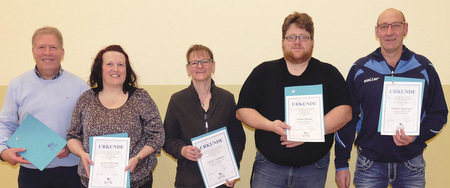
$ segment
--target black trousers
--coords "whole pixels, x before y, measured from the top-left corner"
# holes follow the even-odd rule
[[[60,167],[44,169],[42,172],[38,169],[31,169],[23,167],[20,167],[19,172],[18,178],[18,182],[19,188],[79,188],[81,184],[80,178],[77,172],[78,165],[71,167]]]
[[[138,188],[152,188],[152,184],[153,180],[151,180],[147,182],[143,185]],[[81,184],[80,188],[88,188],[82,184]]]

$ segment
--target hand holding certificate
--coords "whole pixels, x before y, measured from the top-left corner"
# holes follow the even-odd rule
[[[406,135],[419,135],[420,131],[420,115],[421,111],[424,80],[422,79],[418,79],[386,76],[383,88],[383,94],[380,113],[380,117],[378,131],[383,135],[396,135],[396,130],[403,129]]]
[[[324,142],[325,129],[324,126],[323,101],[322,92],[322,85],[309,85],[307,86],[299,86],[285,87],[285,113],[286,117],[285,122],[292,128],[286,130],[287,140],[291,141],[314,142]]]
[[[93,137],[92,151],[91,155],[94,162],[94,166],[91,166],[89,182],[89,187],[95,188],[106,187],[120,187],[124,188],[127,187],[127,173],[124,169],[128,163],[129,157],[129,151],[130,139],[126,137]]]
[[[232,148],[230,142],[228,134],[226,127],[222,128],[191,139],[193,146],[197,147],[201,150],[202,156],[197,162],[204,182],[206,187],[216,187],[226,183],[226,180],[234,180],[240,178],[239,172]]]

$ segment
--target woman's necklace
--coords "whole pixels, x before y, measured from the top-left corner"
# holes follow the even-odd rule
[[[202,101],[201,99],[201,107],[204,107],[205,105],[205,103],[204,103],[208,98],[210,95],[209,91],[207,95]]]

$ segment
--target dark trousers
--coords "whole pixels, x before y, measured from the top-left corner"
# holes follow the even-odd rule
[[[18,178],[18,182],[19,188],[79,188],[81,184],[80,178],[78,174],[77,175],[77,170],[78,166],[71,167],[60,167],[44,169],[42,172],[38,169],[31,169],[23,167],[20,167],[19,172]]]
[[[151,181],[146,182],[144,185],[138,187],[141,188],[152,188],[152,181],[154,180],[149,180]],[[80,188],[88,188],[82,184],[81,184]]]
[[[138,188],[152,188],[152,180],[151,180],[147,182],[143,185]]]

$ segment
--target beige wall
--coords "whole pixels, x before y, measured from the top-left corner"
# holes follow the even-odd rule
[[[430,142],[428,147],[424,153],[425,160],[427,161],[426,174],[427,187],[446,187],[448,184],[448,180],[450,165],[450,161],[446,159],[450,156],[450,150],[448,146],[450,142],[450,131],[445,128],[442,132]],[[158,158],[158,163],[154,171],[154,180],[153,187],[160,188],[173,187],[176,169],[176,162],[164,152]],[[249,187],[250,176],[256,150],[254,142],[254,132],[249,127],[244,128],[247,138],[246,146],[241,164],[240,173],[241,177],[240,181],[236,184],[235,188],[244,188]],[[168,102],[170,97],[173,93],[186,87],[182,85],[173,85],[169,86],[155,85],[148,86],[144,86],[158,105],[162,118],[164,118]],[[12,188],[17,187],[17,180],[18,166],[13,167],[3,162],[0,162],[0,187],[5,187]],[[326,185],[327,188],[337,187],[334,181],[334,148],[332,148],[331,161],[328,173],[328,177]],[[241,85],[223,85],[222,87],[235,94],[236,100],[240,89]],[[353,149],[352,158],[350,164],[350,169],[353,174],[354,171],[356,154]],[[450,86],[445,84],[444,90],[447,99],[450,100]],[[0,97],[2,100],[7,86],[0,86]]]
[[[450,52],[450,38],[447,33],[450,29],[450,24],[447,20],[450,16],[450,2],[446,0],[425,1],[421,0],[307,0],[173,0],[159,1],[137,0],[128,1],[120,0],[83,0],[71,1],[49,0],[22,0],[18,1],[0,0],[0,85],[7,85],[12,78],[24,72],[25,67],[32,67],[34,63],[31,53],[31,36],[34,30],[45,25],[58,27],[64,35],[64,45],[66,52],[63,67],[84,78],[88,77],[93,58],[100,49],[110,44],[121,44],[127,51],[143,85],[182,85],[188,83],[185,68],[185,53],[188,47],[195,43],[205,44],[213,50],[217,64],[215,76],[217,83],[231,85],[241,85],[252,69],[263,61],[281,57],[281,25],[285,17],[294,11],[306,12],[313,18],[315,25],[315,43],[313,56],[321,60],[335,65],[345,77],[353,61],[371,52],[378,46],[374,31],[377,17],[385,8],[394,7],[403,11],[409,24],[409,33],[404,42],[408,47],[418,53],[423,54],[433,62],[441,76],[444,84],[450,84],[450,75],[444,75],[442,70],[449,70],[450,66],[444,54]]]
[[[450,29],[450,23],[446,19],[450,17],[450,2],[446,0],[423,1],[419,0],[343,0],[317,0],[313,1],[289,0],[282,1],[270,0],[230,0],[224,1],[202,0],[175,0],[159,1],[137,0],[130,1],[112,0],[80,0],[76,1],[42,0],[38,1],[28,0],[18,1],[0,0],[0,101],[3,102],[3,95],[10,80],[33,67],[34,63],[31,53],[31,35],[36,28],[46,25],[58,27],[63,32],[66,53],[62,67],[87,80],[92,59],[100,49],[110,44],[120,44],[125,48],[139,77],[139,83],[148,90],[157,103],[163,118],[170,95],[190,82],[185,71],[185,52],[189,46],[195,43],[205,44],[213,50],[217,64],[214,78],[218,84],[223,86],[237,95],[241,85],[252,69],[263,61],[281,57],[281,25],[284,18],[293,11],[305,12],[312,16],[315,23],[315,47],[313,56],[321,60],[335,65],[345,77],[352,63],[358,58],[371,52],[379,45],[374,34],[374,28],[377,17],[382,10],[392,7],[402,10],[409,24],[409,33],[404,42],[408,47],[430,59],[440,74],[448,98],[450,91],[450,74],[445,74],[450,67],[445,55],[450,51],[450,38],[447,33]],[[446,144],[450,141],[450,131],[445,131],[431,143],[424,156],[428,162],[427,173],[428,187],[441,187],[446,185],[446,178],[449,174],[450,164],[446,159],[450,152]],[[155,187],[171,187],[175,171],[175,162],[163,152],[155,172]],[[241,170],[242,179],[235,187],[247,187],[255,150],[253,139],[253,131],[247,128],[247,143]],[[16,187],[17,167],[12,167],[1,163],[0,168],[0,187]],[[327,187],[334,187],[334,168],[331,164]]]

